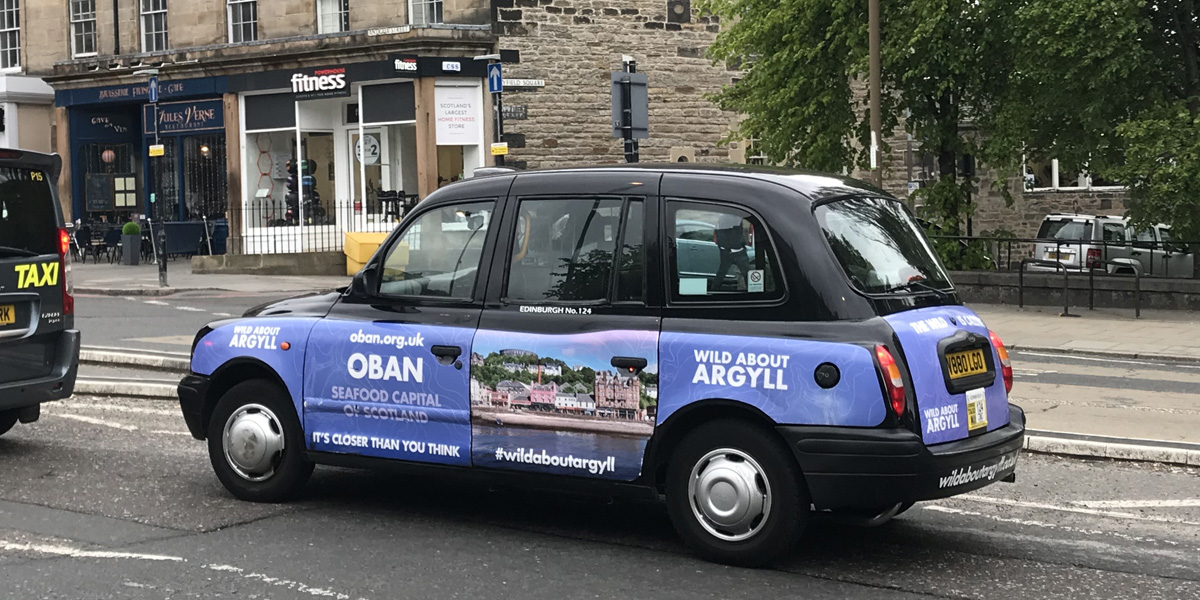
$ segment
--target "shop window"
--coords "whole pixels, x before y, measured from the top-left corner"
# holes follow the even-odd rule
[[[150,159],[150,191],[151,196],[150,213],[156,220],[165,221],[175,221],[180,219],[179,211],[180,199],[179,195],[180,185],[177,168],[178,158],[178,139],[174,137],[163,137],[158,142],[164,146],[164,152],[163,156]]]
[[[344,32],[349,30],[349,0],[317,0],[318,33],[323,34]]]
[[[169,49],[167,23],[167,11],[166,0],[140,0],[142,36],[142,52],[155,52],[164,51]]]
[[[95,0],[70,0],[70,14],[72,45],[72,56],[77,57],[94,56],[97,52],[97,40]]]
[[[210,220],[224,218],[227,205],[227,181],[225,160],[226,154],[225,136],[221,134],[188,136],[182,139],[183,149],[183,173],[184,181],[183,192],[186,209],[185,218],[189,220],[199,220],[203,218]]]
[[[579,198],[575,199],[523,200],[518,210],[518,220],[512,247],[506,298],[511,301],[539,302],[596,302],[608,299],[621,220],[623,203],[622,199]]]
[[[228,0],[229,43],[236,43],[250,42],[258,40],[257,31],[257,0]]]
[[[422,25],[439,24],[443,22],[443,0],[409,0],[410,25]]]
[[[0,69],[17,69],[21,68],[20,55],[20,17],[19,0],[0,0]]]
[[[287,225],[285,197],[287,193],[288,164],[295,153],[295,130],[260,132],[246,132],[243,177],[248,181],[248,192],[244,207],[245,214],[243,219],[247,228],[252,228]]]
[[[139,163],[134,145],[129,143],[106,144],[102,143],[84,144],[81,150],[85,182],[85,205],[89,220],[118,222],[121,215],[136,211],[139,207],[138,181]]]

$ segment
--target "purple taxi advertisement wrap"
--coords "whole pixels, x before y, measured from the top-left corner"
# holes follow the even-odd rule
[[[468,394],[469,362],[464,355],[456,361],[440,362],[430,349],[435,345],[456,346],[465,352],[470,346],[474,331],[466,328],[390,323],[383,324],[325,319],[313,327],[306,358],[303,419],[307,446],[313,450],[464,466],[469,465],[470,433]]]
[[[301,377],[309,332],[319,320],[315,318],[274,318],[233,321],[217,326],[198,342],[193,353],[191,369],[195,374],[210,375],[228,361],[235,358],[261,361],[277,373],[285,384],[299,415],[302,409]],[[288,349],[283,351],[283,342],[287,342]]]
[[[657,331],[617,330],[577,334],[549,335],[482,329],[477,332],[471,358],[472,448],[473,464],[480,467],[549,473],[601,479],[634,480],[640,473],[646,444],[654,429],[653,416],[658,399]],[[613,357],[635,357],[647,360],[640,372],[620,372],[611,365]]]
[[[767,338],[664,332],[661,337],[662,381],[658,419],[660,423],[688,403],[708,399],[721,399],[743,402],[759,409],[778,424],[858,426],[875,426],[884,421],[886,408],[871,352],[866,348],[857,345],[781,338]],[[818,386],[813,376],[817,367],[828,362],[838,367],[841,376],[839,383],[828,390]]]
[[[989,384],[977,390],[954,394],[948,390],[938,347],[941,341],[963,330],[988,338],[989,332],[982,320],[970,309],[960,306],[944,306],[907,311],[887,316],[886,320],[891,324],[899,340],[912,378],[924,443],[935,444],[968,437],[967,395],[981,392],[986,401],[987,431],[998,429],[1008,424],[1009,418],[1008,400],[1000,370],[996,369],[995,377]],[[988,349],[995,365],[1000,363],[989,343]]]

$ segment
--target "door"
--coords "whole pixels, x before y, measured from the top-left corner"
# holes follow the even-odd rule
[[[349,131],[349,146],[352,154],[351,167],[351,179],[352,183],[351,196],[354,200],[354,214],[380,214],[382,210],[379,201],[379,192],[390,190],[391,175],[390,170],[390,147],[387,128],[383,127],[364,128],[361,138],[358,129]],[[366,184],[364,197],[364,173]]]
[[[602,178],[570,180],[571,191],[593,190],[593,195],[537,196],[538,184],[517,179],[511,196],[508,224],[493,271],[504,276],[492,277],[488,299],[472,349],[472,454],[474,466],[627,481],[638,477],[646,444],[654,430],[657,400],[659,313],[646,299],[647,189],[629,186],[629,175],[610,188]]]
[[[1161,259],[1164,269],[1162,275],[1169,277],[1178,277],[1189,278],[1193,276],[1194,259],[1186,245],[1178,243],[1172,238],[1170,228],[1163,226],[1157,226],[1156,228],[1160,242],[1159,242],[1163,255]]]
[[[460,202],[427,210],[391,239],[376,270],[379,278],[369,296],[345,295],[312,330],[305,363],[304,392],[304,422],[308,447],[313,450],[465,466],[470,464],[469,352],[482,307],[482,257],[495,241],[494,200]]]

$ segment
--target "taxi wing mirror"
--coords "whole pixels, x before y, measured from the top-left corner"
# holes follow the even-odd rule
[[[370,263],[354,275],[351,284],[351,291],[354,295],[366,297],[375,295],[378,289],[378,267],[377,263]]]

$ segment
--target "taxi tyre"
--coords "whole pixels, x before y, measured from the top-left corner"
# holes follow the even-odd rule
[[[239,383],[230,388],[219,400],[208,424],[207,440],[210,461],[219,480],[235,496],[245,501],[272,503],[285,501],[294,496],[307,481],[312,473],[314,465],[306,456],[302,429],[291,402],[277,384],[262,379],[255,379]],[[269,473],[249,473],[266,477],[256,481],[238,472],[227,455],[224,444],[226,429],[235,414],[254,415],[255,425],[267,427],[282,440],[282,449],[272,461]]]
[[[748,567],[764,566],[779,558],[794,547],[808,522],[810,501],[801,473],[792,454],[771,430],[740,420],[717,420],[700,425],[684,436],[671,454],[667,472],[666,491],[668,512],[676,530],[686,544],[702,557],[715,562]],[[740,468],[744,474],[756,472],[760,491],[766,485],[770,501],[758,526],[746,531],[730,530],[718,534],[709,530],[716,524],[710,520],[706,523],[694,498],[695,492],[708,487],[715,494],[728,493],[730,484],[719,481],[731,475],[736,479]],[[728,505],[728,496],[723,499],[710,497],[715,503]],[[717,490],[720,485],[725,485],[725,493]],[[694,476],[698,485],[691,486]],[[699,485],[707,480],[709,486]]]
[[[0,435],[7,433],[17,423],[19,415],[19,410],[10,410],[8,411],[0,411]]]

